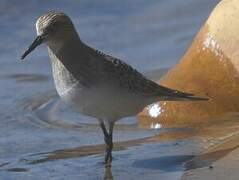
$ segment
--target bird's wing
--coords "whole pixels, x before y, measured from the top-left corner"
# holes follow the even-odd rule
[[[207,100],[207,98],[201,97],[197,97],[190,93],[187,93],[172,89],[162,86],[148,79],[143,75],[135,69],[121,60],[119,59],[103,53],[101,51],[95,50],[95,52],[99,57],[104,64],[104,71],[108,77],[116,83],[118,83],[119,88],[123,88],[132,93],[150,97],[161,98],[167,100],[184,100]]]
[[[110,72],[109,76],[115,76],[112,78],[116,78],[115,82],[116,81],[118,81],[122,87],[126,88],[132,92],[137,93],[139,93],[150,96],[170,96],[175,95],[180,96],[192,96],[192,94],[188,93],[184,93],[179,91],[170,89],[160,85],[148,79],[143,75],[135,69],[121,60],[112,56],[104,54],[103,53],[98,51],[102,56],[103,54],[105,61],[104,59],[105,66],[103,67],[108,68],[103,72]]]

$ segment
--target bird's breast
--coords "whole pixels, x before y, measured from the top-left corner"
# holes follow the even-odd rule
[[[56,89],[59,95],[62,96],[68,92],[71,89],[79,83],[75,77],[70,73],[59,59],[50,51],[49,50],[49,55],[51,60],[52,68],[52,72]]]

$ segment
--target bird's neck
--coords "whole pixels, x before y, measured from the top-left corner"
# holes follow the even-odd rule
[[[58,54],[61,51],[66,51],[66,50],[71,48],[71,49],[77,46],[78,47],[82,44],[83,44],[80,39],[76,31],[74,29],[71,33],[66,36],[61,37],[57,38],[55,38],[51,40],[48,42],[47,43],[47,44],[49,48],[54,54]]]
[[[53,73],[57,74],[61,74],[65,77],[71,76],[70,79],[75,79],[79,80],[83,78],[81,74],[86,69],[88,69],[84,67],[88,67],[89,52],[88,47],[82,42],[77,34],[74,34],[70,37],[69,37],[63,41],[57,41],[48,43],[48,49],[53,68]]]
[[[74,68],[74,64],[85,59],[86,51],[85,52],[86,46],[80,39],[76,31],[74,30],[67,38],[61,39],[61,38],[53,40],[48,42],[48,47],[50,52],[53,53],[56,58],[52,59],[53,60],[58,60],[68,68]]]

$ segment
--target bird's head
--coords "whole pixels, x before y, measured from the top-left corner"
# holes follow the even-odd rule
[[[39,17],[36,23],[36,26],[37,36],[33,42],[25,52],[22,56],[21,59],[23,59],[30,53],[38,46],[43,43],[47,43],[48,45],[53,44],[57,44],[59,45],[67,39],[72,35],[76,33],[75,32],[74,26],[71,20],[68,16],[61,12],[53,11],[51,11],[46,13]]]

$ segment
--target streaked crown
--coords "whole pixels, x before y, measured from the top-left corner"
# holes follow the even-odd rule
[[[37,35],[41,35],[46,34],[51,32],[49,31],[55,31],[53,30],[61,29],[65,27],[73,27],[73,25],[69,17],[65,14],[61,12],[55,11],[50,11],[46,13],[39,17],[36,23],[36,25]]]

